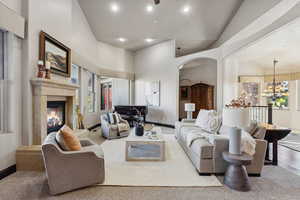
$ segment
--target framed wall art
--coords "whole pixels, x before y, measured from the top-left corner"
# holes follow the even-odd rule
[[[44,61],[45,67],[47,62],[50,62],[50,68],[52,73],[58,74],[66,77],[70,77],[71,73],[71,49],[66,46],[57,40],[46,33],[42,31],[40,33],[40,44],[39,59]]]

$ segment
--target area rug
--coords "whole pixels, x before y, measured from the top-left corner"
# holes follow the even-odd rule
[[[278,142],[279,145],[283,146],[292,150],[300,152],[300,134],[298,133],[290,133],[287,137],[283,139]]]
[[[103,143],[102,146],[105,156],[105,168],[106,172],[104,185],[115,186],[152,186],[175,187],[202,187],[223,186],[215,176],[199,176],[193,165],[177,142],[173,135],[167,134],[163,134],[166,141],[166,161],[135,161],[137,162],[129,161],[131,162],[125,161],[125,142],[126,138],[115,140],[108,140]]]

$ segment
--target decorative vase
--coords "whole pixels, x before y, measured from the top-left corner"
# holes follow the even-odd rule
[[[230,154],[241,155],[241,129],[234,127],[230,127],[229,132],[229,152]]]
[[[136,137],[137,136],[143,136],[144,134],[144,127],[141,125],[136,125],[135,130]]]

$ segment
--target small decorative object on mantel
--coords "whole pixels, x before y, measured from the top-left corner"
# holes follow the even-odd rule
[[[230,107],[239,108],[243,108],[250,107],[251,105],[251,103],[246,103],[246,94],[242,94],[238,99],[234,99],[230,102],[231,103],[224,106],[226,107]]]
[[[46,73],[45,78],[47,79],[51,79],[51,74],[50,76],[51,72],[50,71],[51,67],[51,63],[48,61],[46,61]]]
[[[38,63],[38,71],[37,78],[43,78],[44,76],[44,62],[41,60],[39,60]]]
[[[42,31],[40,33],[40,44],[39,55],[39,59],[44,61],[45,64],[48,60],[50,63],[50,68],[51,72],[62,76],[69,77],[70,77],[71,73],[71,49],[66,46],[62,43],[57,40],[46,33]]]

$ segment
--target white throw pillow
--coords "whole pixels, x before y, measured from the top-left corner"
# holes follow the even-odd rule
[[[221,120],[216,111],[214,110],[200,110],[199,114],[198,115],[196,120],[195,125],[200,127],[202,129],[208,132],[212,133],[216,133],[218,130],[220,126]]]
[[[119,124],[121,120],[120,121],[121,116],[117,113],[113,113],[115,114],[116,122],[116,124]]]

